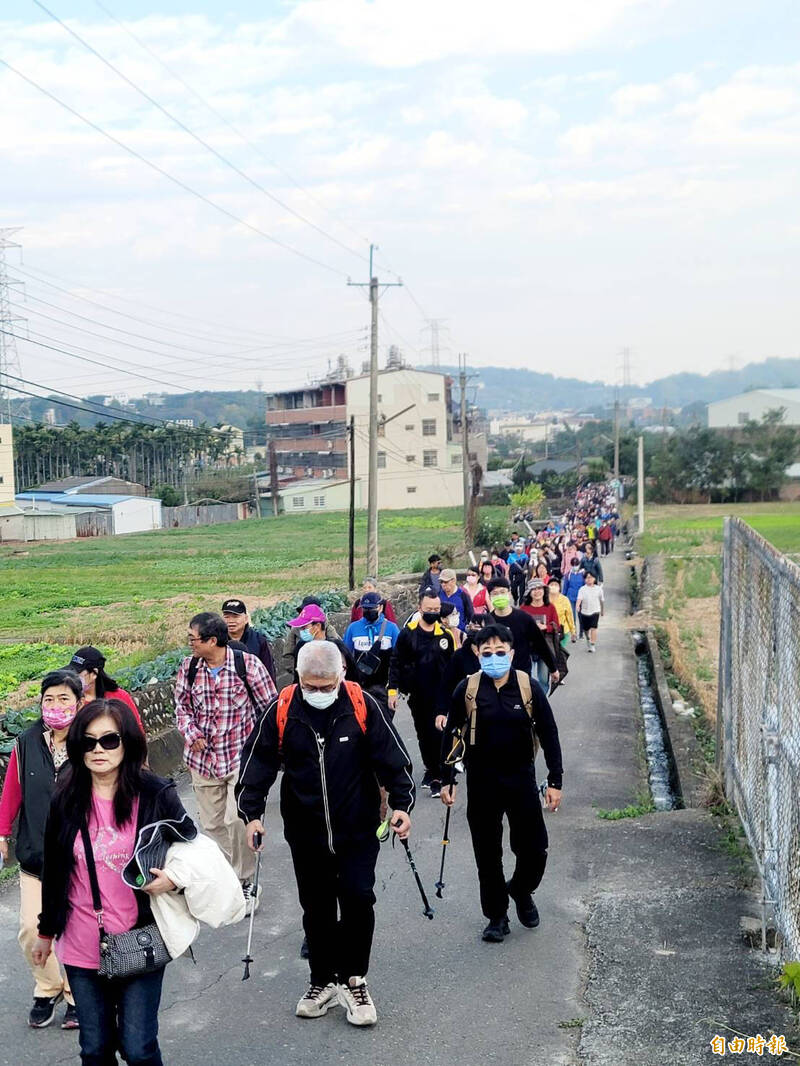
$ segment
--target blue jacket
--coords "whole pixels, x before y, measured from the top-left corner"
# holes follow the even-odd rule
[[[459,629],[465,631],[467,623],[474,617],[474,608],[470,596],[462,588],[457,587],[452,596],[447,596],[442,588],[439,593],[442,606],[442,616],[445,617],[449,613],[446,609],[446,605],[449,604],[458,610],[459,618]]]
[[[580,569],[577,573],[573,572],[568,573],[564,578],[562,589],[562,593],[568,597],[574,606],[577,600],[579,592],[585,583],[585,573]]]
[[[365,651],[369,651],[379,636],[384,620],[382,615],[375,623],[368,622],[363,618],[349,624],[343,638],[346,646],[353,655]],[[386,620],[381,646],[381,650],[393,649],[400,631],[396,623]]]

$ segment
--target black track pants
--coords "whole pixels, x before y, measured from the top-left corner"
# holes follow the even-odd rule
[[[422,761],[426,771],[438,777],[440,772],[442,733],[436,729],[434,699],[418,694],[410,694],[408,700],[409,706],[417,735]]]
[[[303,914],[303,924],[308,943],[311,983],[321,985],[367,974],[374,931],[375,873],[379,844],[377,839],[365,843],[356,850],[333,855],[326,849],[317,847],[309,849],[302,841],[289,841]]]
[[[511,893],[516,896],[532,893],[541,882],[547,859],[548,840],[543,818],[541,803],[532,768],[512,776],[500,777],[493,774],[481,774],[470,768],[467,774],[467,816],[478,871],[482,911],[489,920],[499,919],[507,912],[509,900],[503,866],[503,817],[508,819],[510,848],[516,859],[516,865],[510,881]]]

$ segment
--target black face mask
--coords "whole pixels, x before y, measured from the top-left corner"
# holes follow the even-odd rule
[[[376,622],[380,615],[380,608],[363,608],[363,617],[368,622]]]
[[[432,624],[440,620],[442,614],[438,611],[428,611],[424,612],[421,612],[421,618],[428,624]]]

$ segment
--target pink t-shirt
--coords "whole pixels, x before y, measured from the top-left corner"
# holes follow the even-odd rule
[[[138,809],[138,797],[134,802],[131,820],[121,829],[115,824],[112,801],[93,795],[88,824],[104,916],[104,927],[108,933],[122,933],[135,927],[138,917],[137,903],[134,891],[122,882],[122,872],[132,856],[135,844]],[[76,835],[73,852],[75,863],[68,890],[70,909],[65,930],[56,943],[56,953],[61,963],[96,970],[99,966],[99,936],[97,920],[93,910],[91,889],[81,832]]]

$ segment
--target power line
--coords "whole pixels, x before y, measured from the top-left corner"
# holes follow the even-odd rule
[[[174,79],[179,83],[244,143],[248,145],[257,155],[269,165],[280,171],[294,186],[355,236],[358,240],[368,244],[369,240],[355,231],[352,227],[323,204],[307,189],[294,178],[287,170],[274,160],[270,158],[251,140],[180,75],[173,69],[152,49],[103,4],[99,0],[95,0],[96,6],[117,24],[124,32]],[[271,194],[267,193],[278,204],[348,251],[362,258],[366,258],[337,239]]]
[[[281,200],[196,133],[188,126],[130,78],[39,0],[33,0],[34,4],[42,10],[93,55],[149,103],[217,159],[262,194],[321,235],[360,260],[366,261],[366,257],[361,253],[356,251]]]
[[[232,221],[291,254],[338,276],[347,277],[346,273],[298,250],[237,215],[169,172],[85,116],[1,57],[0,63],[22,80],[111,142],[183,190],[189,193]]]
[[[168,420],[159,419],[139,412],[127,412],[120,408],[113,405],[101,405],[96,402],[56,389],[51,386],[29,380],[13,375],[7,374],[6,377],[43,390],[49,390],[49,395],[39,398],[46,399],[51,399],[58,403],[62,402],[57,398],[62,396],[77,401],[85,406],[87,413],[95,414],[107,411],[112,412],[117,411],[129,418],[134,416],[143,420],[140,424],[153,425],[168,425]]]

